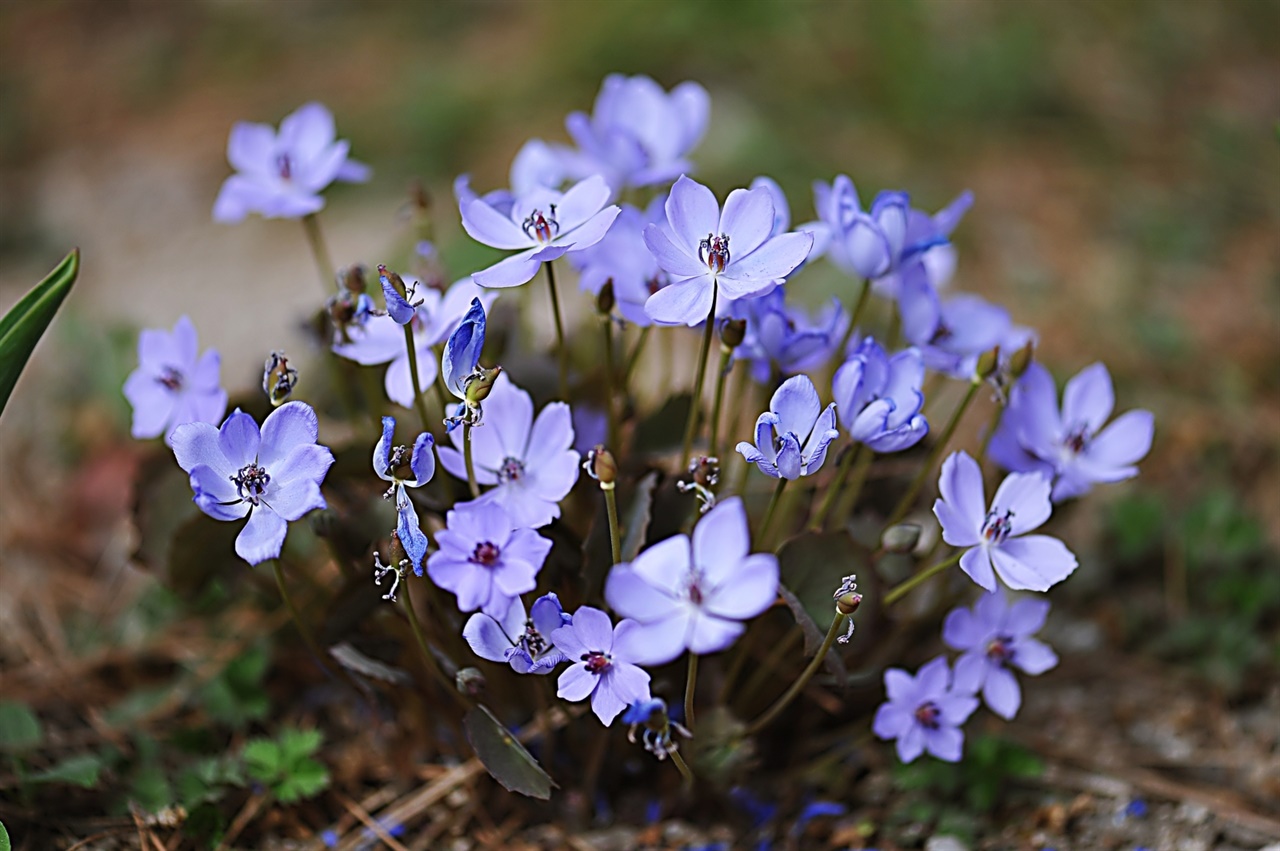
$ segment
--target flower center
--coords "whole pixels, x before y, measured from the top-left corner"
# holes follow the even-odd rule
[[[385,473],[398,480],[413,481],[416,477],[410,465],[410,457],[409,448],[403,444],[393,447]]]
[[[939,319],[938,324],[934,333],[929,342],[934,345],[942,344],[950,340],[953,336],[953,331],[945,322]]]
[[[289,154],[279,154],[276,159],[276,164],[278,173],[281,179],[289,182],[292,178],[293,165]]]
[[[524,464],[521,460],[511,457],[506,457],[503,462],[500,468],[496,471],[501,484],[506,484],[512,482],[517,482],[524,476],[525,472]]]
[[[238,494],[242,500],[258,506],[270,482],[270,476],[267,471],[255,462],[242,467],[236,475],[229,478],[236,485]]]
[[[1005,511],[1002,515],[997,515],[994,510],[988,513],[982,529],[982,534],[988,543],[997,545],[1002,543],[1010,536],[1012,529],[1012,519],[1014,512],[1010,510]]]
[[[597,675],[605,673],[612,666],[611,657],[606,653],[599,651],[591,651],[581,655],[580,660],[585,663],[586,669],[590,672]]]
[[[182,389],[184,381],[183,374],[175,368],[170,366],[165,366],[160,375],[155,380],[171,392],[176,392]]]
[[[1011,636],[1000,635],[993,638],[989,643],[986,649],[988,659],[1002,666],[1006,666],[1013,660],[1014,650]]]
[[[915,718],[920,725],[929,729],[938,729],[941,711],[934,701],[927,701],[918,707],[915,713]]]
[[[730,263],[731,257],[729,247],[729,236],[724,234],[716,236],[710,233],[699,243],[699,259],[715,273],[722,273]]]
[[[520,640],[520,644],[529,654],[536,661],[551,647],[535,625],[531,618],[526,621],[524,633]]]
[[[470,562],[489,567],[493,567],[499,559],[501,550],[498,546],[489,541],[485,541],[476,544]]]
[[[522,222],[522,229],[526,235],[542,244],[549,242],[559,234],[560,227],[556,218],[556,204],[550,204],[548,214],[544,215],[540,209],[536,209]]]
[[[1069,431],[1063,442],[1064,446],[1073,454],[1079,454],[1084,451],[1088,447],[1092,437],[1091,431],[1087,425],[1081,424]]]

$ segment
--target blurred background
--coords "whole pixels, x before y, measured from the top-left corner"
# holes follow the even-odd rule
[[[1273,0],[778,2],[338,2],[209,0],[105,2],[50,0],[0,4],[0,308],[7,308],[75,244],[83,249],[83,274],[0,421],[0,565],[26,564],[43,575],[51,558],[110,567],[128,556],[128,409],[119,388],[135,362],[136,330],[192,315],[205,345],[221,349],[226,385],[255,386],[266,340],[302,351],[300,317],[317,306],[313,266],[297,222],[252,219],[236,226],[214,225],[209,212],[224,176],[226,134],[237,119],[274,123],[308,99],[327,103],[355,156],[375,168],[371,184],[331,188],[322,218],[336,262],[374,262],[403,251],[408,237],[400,212],[411,179],[422,178],[434,197],[442,253],[459,277],[489,257],[461,235],[449,186],[464,171],[481,191],[505,185],[509,160],[529,136],[564,142],[563,116],[590,106],[607,72],[648,73],[665,86],[696,79],[712,94],[711,130],[695,154],[700,176],[720,193],[768,173],[788,192],[795,222],[812,218],[811,181],[848,172],[867,198],[882,187],[908,189],[916,206],[934,210],[968,187],[977,201],[956,234],[961,260],[954,287],[986,294],[1040,333],[1039,355],[1060,379],[1101,358],[1116,377],[1118,409],[1153,409],[1158,433],[1139,480],[1099,492],[1072,517],[1072,545],[1099,568],[1072,593],[1110,644],[1197,671],[1225,701],[1273,699],[1280,658],[1280,271],[1280,3]],[[52,519],[78,524],[71,544]]]

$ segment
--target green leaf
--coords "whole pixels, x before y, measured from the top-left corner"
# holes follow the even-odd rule
[[[296,729],[286,729],[276,738],[279,743],[282,762],[286,769],[302,761],[316,753],[322,743],[323,735],[319,729],[300,730]]]
[[[468,711],[463,720],[467,737],[487,771],[507,790],[544,800],[549,800],[554,783],[551,778],[517,739],[503,726],[486,706],[480,705]]]
[[[283,763],[281,750],[277,743],[269,739],[257,738],[246,743],[243,749],[242,754],[249,776],[263,782],[271,782],[279,776],[283,767]]]
[[[626,530],[621,546],[621,556],[624,561],[631,561],[635,559],[644,543],[652,516],[652,510],[654,499],[654,491],[658,481],[657,472],[649,472],[636,484],[631,504],[624,521]]]
[[[31,782],[44,783],[64,783],[89,788],[96,786],[104,761],[94,754],[83,754],[71,757],[42,772],[32,775],[28,778]]]
[[[288,776],[273,790],[282,803],[292,803],[298,800],[316,795],[327,787],[330,778],[325,766],[316,760],[307,758],[290,766]]]
[[[11,851],[11,844],[9,836],[2,822],[0,824],[0,851]]]
[[[38,718],[27,705],[19,702],[5,701],[0,703],[0,751],[19,753],[30,750],[43,742],[43,731]]]
[[[79,249],[73,251],[43,280],[30,291],[6,314],[0,320],[0,414],[4,408],[20,375],[36,345],[75,281],[79,267]]]

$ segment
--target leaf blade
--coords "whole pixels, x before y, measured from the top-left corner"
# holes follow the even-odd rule
[[[1,415],[22,371],[39,341],[77,278],[79,269],[79,250],[75,249],[53,270],[0,319],[0,413]]]

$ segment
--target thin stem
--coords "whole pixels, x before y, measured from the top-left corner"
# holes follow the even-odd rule
[[[315,213],[309,213],[301,219],[311,252],[318,268],[321,283],[326,295],[333,295],[335,290],[335,278],[336,270],[333,264],[320,228],[318,218]]]
[[[935,575],[957,564],[966,550],[959,550],[946,560],[937,563],[909,578],[896,586],[884,595],[883,600],[884,605],[891,605],[900,599],[916,587]]]
[[[684,779],[684,786],[686,790],[691,789],[694,782],[694,777],[690,769],[681,756],[678,751],[672,751],[670,755],[673,763],[681,773]]]
[[[687,672],[686,691],[684,700],[685,726],[692,730],[695,724],[694,715],[694,700],[698,668],[698,655],[690,651]]]
[[[732,351],[729,347],[722,345],[717,373],[717,378],[710,424],[709,445],[709,453],[711,457],[719,458],[719,430],[723,404],[723,399],[727,382],[729,376]]]
[[[422,423],[423,431],[431,431],[430,419],[428,415],[423,393],[420,389],[419,370],[416,349],[411,322],[403,326],[411,379],[413,384],[413,392],[414,404]]]
[[[773,493],[757,536],[758,545],[763,549],[768,547],[770,529],[782,494],[789,480],[785,478],[780,477]]]
[[[829,484],[823,499],[813,516],[810,523],[810,530],[816,532],[821,531],[827,516],[834,505],[837,497],[855,461],[864,451],[863,445],[859,443],[846,452],[842,458],[834,477]]]
[[[687,468],[698,423],[700,404],[705,376],[705,371],[714,330],[718,287],[713,292],[711,306],[707,316],[699,355],[693,394],[684,437],[680,468],[681,472]]]
[[[800,676],[777,701],[748,727],[746,735],[755,735],[777,717],[804,688],[817,671],[837,638],[841,634],[847,616],[837,612],[820,649]]]
[[[559,387],[561,399],[567,401],[569,397],[568,384],[568,352],[565,345],[565,337],[553,265],[552,261],[548,261],[544,263],[546,271],[556,331],[558,351]]]
[[[472,497],[477,498],[481,495],[475,471],[472,449],[471,433],[472,425],[464,421],[462,438],[464,461],[468,480],[468,484]]]
[[[874,451],[864,447],[851,474],[850,482],[840,499],[835,512],[836,518],[845,518],[850,514],[856,505],[868,475],[869,470],[875,457]]]
[[[288,590],[279,559],[273,559],[271,563],[280,594],[299,632],[308,648],[316,658],[317,662],[326,673],[332,673],[326,662],[325,657],[314,637],[303,621]]]
[[[999,426],[1004,410],[1004,405],[997,403],[994,408],[986,430],[981,443],[978,456],[980,463],[986,458],[988,449],[994,432]]]
[[[652,326],[646,326],[641,329],[624,369],[623,377],[624,387],[624,391],[629,383],[630,378],[636,367],[647,342],[649,338]]]
[[[605,387],[606,399],[605,404],[608,426],[607,435],[608,445],[613,452],[619,451],[618,440],[618,414],[616,408],[616,394],[615,387],[616,377],[614,359],[613,326],[611,317],[607,314],[603,314],[602,318],[605,349]]]
[[[411,589],[414,584],[411,577],[403,583],[404,593],[404,607],[415,638],[425,663],[430,673],[438,682],[459,704],[465,711],[470,706],[458,691],[455,683],[450,682],[440,667],[426,640],[424,632],[412,601],[412,593]]]
[[[856,303],[847,329],[841,344],[836,353],[838,358],[844,358],[849,342],[856,330],[867,305],[871,291],[871,284],[869,280],[864,280],[862,289]]]
[[[895,525],[903,519],[911,508],[915,501],[923,484],[952,438],[958,424],[975,396],[978,389],[981,385],[981,381],[971,381],[968,391],[953,413],[944,430],[927,459],[913,480],[908,490],[903,496],[887,523],[886,527]]]
[[[607,488],[602,487],[605,497],[609,526],[610,539],[613,561],[615,565],[622,562],[621,551],[621,537],[618,516],[615,488],[611,483]]]

